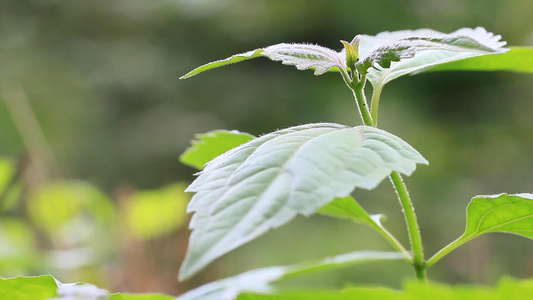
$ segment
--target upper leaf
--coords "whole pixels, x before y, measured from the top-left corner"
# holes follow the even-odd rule
[[[217,156],[233,148],[251,140],[255,137],[252,135],[234,130],[230,131],[222,130],[218,130],[196,135],[196,140],[191,141],[192,145],[180,157],[180,161],[185,164],[191,166],[200,170],[204,168],[205,164],[213,159]]]
[[[337,67],[344,68],[345,64],[345,60],[344,56],[333,50],[321,46],[309,44],[292,44],[282,43],[234,55],[225,59],[212,62],[201,66],[184,75],[179,79],[185,79],[205,71],[215,68],[254,58],[263,56],[275,61],[281,61],[286,65],[294,65],[298,70],[315,69],[315,75],[320,75],[326,73],[330,68]]]
[[[393,171],[409,175],[416,169],[416,163],[428,163],[418,152],[398,137],[379,129],[365,126],[351,127],[328,123],[298,126],[274,132],[255,139],[221,155],[209,163],[187,190],[196,193],[189,204],[188,212],[196,212],[189,225],[193,231],[190,238],[188,252],[180,271],[180,279],[188,278],[222,255],[261,235],[270,229],[281,226],[298,214],[310,215],[335,198],[348,196],[356,187],[372,189]]]
[[[352,266],[352,265],[366,262],[384,260],[395,260],[404,258],[403,253],[392,252],[370,251],[358,251],[344,254],[319,260],[286,266],[280,266],[270,267],[252,270],[235,276],[206,284],[188,292],[179,297],[180,300],[210,300],[233,299],[243,292],[268,293],[274,291],[274,287],[270,283],[287,278],[296,276]]]
[[[441,64],[466,58],[490,54],[504,53],[507,49],[502,48],[506,43],[500,41],[501,36],[490,33],[480,26],[474,29],[466,28],[460,29],[450,34],[446,34],[428,29],[421,29],[413,31],[409,30],[390,32],[384,32],[374,36],[363,35],[360,44],[360,70],[368,72],[368,78],[373,86],[384,85],[392,80],[404,75],[423,71],[434,66]]]

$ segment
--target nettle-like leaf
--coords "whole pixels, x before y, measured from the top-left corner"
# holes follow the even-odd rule
[[[229,150],[253,139],[255,137],[247,133],[240,132],[235,130],[230,131],[224,130],[216,130],[203,134],[198,134],[194,137],[197,139],[191,142],[192,146],[187,149],[180,157],[180,161],[185,164],[200,170],[204,168],[205,164],[213,159],[217,156]]]
[[[280,266],[270,267],[253,270],[228,278],[209,283],[188,292],[179,297],[180,300],[210,300],[233,299],[244,292],[265,293],[271,293],[275,291],[274,287],[271,283],[288,278],[319,272],[348,267],[357,264],[373,261],[402,259],[404,254],[396,252],[364,251],[354,252],[303,263],[286,266]]]
[[[359,46],[360,56],[359,69],[364,72],[368,72],[368,78],[374,87],[381,87],[387,83],[401,76],[420,72],[441,64],[462,59],[490,54],[504,53],[507,49],[502,48],[507,43],[500,41],[501,36],[488,32],[482,26],[474,29],[463,28],[449,34],[445,34],[430,29],[406,30],[391,32],[384,32],[374,36],[363,35]]]
[[[179,79],[185,79],[211,69],[231,64],[258,57],[266,57],[275,61],[280,61],[286,65],[294,65],[298,70],[315,69],[315,75],[320,75],[325,73],[333,67],[345,68],[345,59],[343,55],[331,49],[316,45],[310,44],[294,44],[282,43],[234,55],[228,58],[209,63],[201,66],[184,75]]]
[[[337,197],[346,197],[356,188],[372,189],[393,171],[409,175],[415,170],[417,163],[428,163],[415,149],[399,138],[380,129],[364,126],[351,127],[329,123],[321,123],[292,127],[262,136],[220,155],[209,163],[187,190],[195,193],[188,207],[188,212],[195,212],[190,224],[192,231],[187,254],[180,270],[180,279],[188,278],[222,255],[254,239],[272,228],[280,227],[298,214],[309,215]]]

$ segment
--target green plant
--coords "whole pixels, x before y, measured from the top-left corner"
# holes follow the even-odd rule
[[[301,70],[313,69],[316,76],[329,72],[338,72],[354,96],[363,125],[354,127],[328,123],[310,124],[292,127],[254,138],[248,134],[234,131],[216,131],[201,135],[181,158],[182,162],[197,168],[205,167],[186,191],[195,193],[188,207],[188,212],[195,212],[189,225],[192,230],[187,255],[180,270],[180,279],[187,279],[219,257],[267,232],[288,222],[298,214],[309,215],[318,213],[347,219],[370,226],[390,243],[397,252],[354,252],[323,260],[284,267],[275,267],[256,270],[206,285],[184,295],[181,299],[232,299],[244,292],[268,293],[276,290],[270,283],[285,278],[349,265],[368,260],[403,259],[413,267],[416,279],[420,282],[427,282],[427,269],[457,247],[485,233],[505,231],[533,239],[533,194],[504,194],[474,197],[467,208],[467,224],[464,234],[431,257],[426,259],[414,207],[401,175],[412,175],[417,165],[429,163],[415,149],[398,137],[378,128],[379,105],[382,89],[389,82],[404,75],[431,70],[503,70],[533,72],[532,48],[503,48],[506,43],[484,29],[479,27],[474,29],[464,28],[448,34],[425,29],[413,31],[384,32],[375,36],[357,35],[351,42],[341,41],[345,48],[340,52],[310,44],[278,44],[236,55],[198,67],[180,78],[185,79],[210,69],[258,57],[266,57]],[[410,251],[380,223],[381,215],[370,215],[350,196],[355,188],[372,189],[388,176],[395,189],[405,217],[410,241]],[[365,96],[366,83],[372,84],[372,95],[369,102]],[[256,299],[250,296],[240,296],[239,299]]]
[[[302,263],[258,269],[207,284],[180,296],[180,300],[203,299],[223,300],[386,299],[521,299],[533,293],[533,281],[502,278],[494,288],[475,286],[449,286],[426,281],[426,270],[455,248],[485,233],[505,231],[533,239],[533,194],[504,194],[474,197],[467,208],[467,225],[463,235],[426,260],[413,206],[400,174],[410,175],[418,164],[428,163],[414,148],[396,136],[377,128],[379,98],[384,85],[400,76],[428,70],[504,70],[533,73],[533,48],[517,47],[505,50],[499,38],[481,28],[460,30],[448,35],[428,30],[389,32],[373,36],[357,36],[350,43],[343,41],[345,49],[339,53],[316,45],[280,44],[240,54],[198,68],[181,78],[186,78],[212,68],[262,56],[304,69],[314,69],[316,75],[332,72],[340,73],[347,86],[352,90],[364,125],[353,127],[329,123],[310,124],[288,128],[258,137],[241,132],[220,130],[198,135],[192,146],[180,158],[182,162],[199,169],[205,168],[187,190],[196,193],[188,206],[188,212],[195,212],[190,224],[193,231],[187,256],[180,272],[181,280],[190,277],[217,258],[275,227],[281,226],[298,214],[310,215],[317,213],[368,225],[386,239],[396,251],[359,251]],[[43,186],[30,195],[29,214],[44,231],[57,239],[79,235],[61,235],[73,220],[86,221],[87,213],[93,216],[95,227],[108,229],[115,216],[115,207],[101,192],[86,183],[77,181],[59,181]],[[401,291],[378,287],[355,287],[342,290],[287,290],[275,288],[271,283],[288,278],[345,267],[365,261],[404,260],[414,267],[416,281],[406,281]],[[139,192],[131,196],[125,209],[124,224],[136,239],[149,239],[166,234],[180,226],[185,217],[168,212],[179,210],[186,197],[180,193],[181,183],[156,190]],[[175,297],[161,294],[145,294],[111,293],[89,284],[63,284],[50,275],[0,279],[0,299],[63,300],[73,299],[94,300],[110,299],[167,300]],[[410,251],[382,225],[382,215],[371,215],[350,195],[355,188],[372,189],[389,175],[405,214],[411,245]],[[0,229],[0,242],[12,248],[0,258],[0,263],[9,262],[17,267],[26,264],[33,254],[23,252],[34,239],[29,228],[24,229],[22,220],[2,218]],[[0,202],[3,212],[12,210],[21,194],[18,178],[20,174],[9,161],[0,159]],[[367,81],[374,87],[369,109],[364,91]],[[62,207],[62,213],[58,219],[55,207]],[[175,200],[176,192],[183,198]]]

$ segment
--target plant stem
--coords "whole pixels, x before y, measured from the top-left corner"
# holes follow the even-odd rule
[[[371,102],[371,115],[374,122],[374,124],[377,128],[378,121],[378,118],[379,102],[381,94],[383,87],[383,86],[380,81],[379,83],[375,85],[372,93]]]
[[[472,238],[465,238],[462,236],[460,237],[443,248],[431,257],[425,264],[425,268],[427,268],[431,266],[448,254],[471,239]]]
[[[407,225],[411,246],[413,253],[412,264],[415,270],[418,281],[427,282],[426,270],[424,259],[423,247],[419,227],[413,205],[410,199],[408,191],[406,186],[398,172],[392,172],[390,176],[391,181],[396,191],[401,204]],[[345,72],[341,72],[346,83],[352,90],[356,99],[361,116],[365,125],[370,126],[377,127],[377,123],[379,99],[381,92],[381,86],[375,89],[372,98],[372,109],[373,115],[370,114],[363,89],[366,81],[366,76],[362,75],[357,81],[351,80],[350,76]]]
[[[401,243],[387,230],[384,227],[375,225],[371,225],[371,227],[384,237],[396,250],[405,254],[405,259],[409,264],[413,264],[413,259],[409,253]]]
[[[354,72],[352,76],[355,78],[353,80],[346,72],[342,70],[341,74],[346,84],[352,91],[354,95],[363,123],[368,126],[374,126],[374,123],[370,114],[367,103],[366,98],[363,91],[366,80],[366,76],[364,74],[360,80],[357,78]]]
[[[413,253],[413,264],[415,271],[418,280],[425,282],[427,279],[425,269],[423,247],[419,227],[413,205],[411,201],[406,187],[399,172],[392,172],[390,176],[392,183],[395,188],[402,207],[406,222],[407,223],[410,241]]]

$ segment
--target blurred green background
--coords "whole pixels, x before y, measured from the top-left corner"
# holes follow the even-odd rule
[[[309,42],[340,50],[339,40],[349,40],[358,33],[376,34],[382,31],[424,28],[450,32],[462,27],[482,26],[502,36],[511,45],[533,45],[533,1],[459,0],[360,1],[176,0],[17,1],[5,0],[0,5],[0,258],[0,276],[51,274],[64,282],[87,281],[113,291],[181,293],[200,284],[257,267],[286,264],[361,249],[391,250],[387,243],[367,228],[323,217],[299,218],[224,257],[189,282],[177,283],[177,271],[185,253],[188,234],[184,209],[189,196],[182,192],[196,171],[180,164],[178,158],[195,134],[217,129],[236,129],[258,135],[289,126],[313,122],[333,122],[357,126],[360,122],[352,96],[337,74],[326,74],[316,79],[310,71],[303,72],[261,59],[213,71],[182,82],[177,78],[199,65],[237,53],[281,42]],[[401,78],[385,87],[381,103],[380,126],[408,141],[430,161],[430,167],[422,166],[407,182],[416,206],[428,257],[463,233],[466,204],[476,194],[533,192],[533,75],[507,73],[443,72]],[[503,274],[519,277],[533,277],[533,242],[517,236],[494,234],[482,237],[458,249],[429,270],[430,278],[438,281],[490,284]],[[398,285],[413,272],[404,262],[360,265],[346,270],[303,278],[295,283],[328,286],[343,286],[360,283]],[[385,225],[407,245],[407,239],[400,209],[390,184],[385,181],[374,191],[355,190],[354,196],[372,213],[384,213],[389,217]]]

